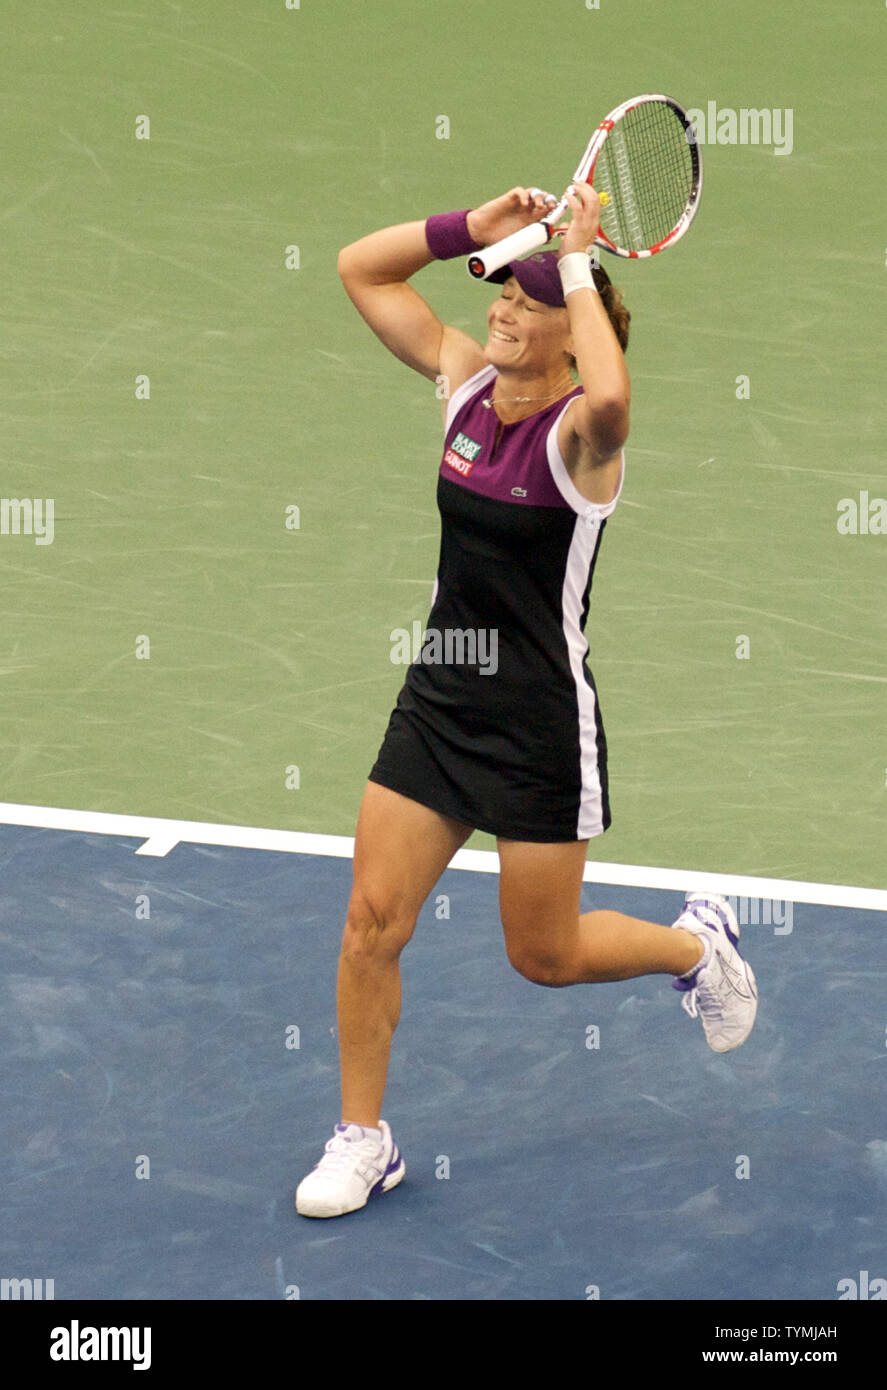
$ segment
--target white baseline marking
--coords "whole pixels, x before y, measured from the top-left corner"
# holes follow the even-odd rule
[[[311,833],[9,803],[0,803],[0,824],[144,839],[135,853],[162,858],[179,843],[188,843],[343,858],[353,858],[354,838]],[[645,866],[615,864],[589,860],[582,875],[586,882],[674,891],[706,891],[742,897],[887,912],[887,891],[862,887]],[[500,870],[496,852],[464,849],[457,851],[449,867],[465,871],[495,874]]]

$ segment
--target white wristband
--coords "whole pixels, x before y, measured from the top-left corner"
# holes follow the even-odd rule
[[[597,289],[593,278],[589,256],[583,252],[573,252],[558,259],[558,266],[563,292],[565,299],[572,292],[581,288],[588,288],[597,293]]]

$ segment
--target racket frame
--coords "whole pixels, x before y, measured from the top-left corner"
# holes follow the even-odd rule
[[[656,254],[678,241],[686,232],[696,213],[701,193],[703,173],[701,156],[694,128],[686,113],[676,100],[664,94],[643,94],[627,100],[612,110],[596,128],[564,196],[551,211],[538,221],[470,256],[467,263],[469,273],[473,278],[485,279],[503,266],[545,245],[555,234],[554,229],[569,207],[567,195],[574,192],[574,185],[583,182],[592,183],[597,160],[607,138],[614,127],[628,112],[645,103],[658,102],[667,104],[679,117],[684,127],[692,163],[692,184],[690,193],[680,217],[669,234],[649,249],[629,250],[618,246],[600,229],[594,243],[615,255],[625,258],[646,258]]]

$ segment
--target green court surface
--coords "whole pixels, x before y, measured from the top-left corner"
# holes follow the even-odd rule
[[[391,632],[426,618],[438,551],[435,487],[442,431],[434,387],[387,355],[350,306],[336,276],[337,248],[375,228],[481,202],[520,182],[562,191],[594,123],[635,91],[668,91],[689,107],[792,113],[792,146],[706,143],[702,212],[683,243],[645,264],[606,263],[632,310],[633,419],[623,499],[606,531],[596,575],[588,640],[610,746],[613,828],[589,852],[610,861],[887,887],[887,534],[839,532],[842,499],[886,498],[883,338],[887,206],[883,175],[883,79],[887,9],[861,0],[748,0],[741,5],[564,0],[477,5],[465,0],[322,0],[116,4],[6,0],[1,166],[3,498],[54,499],[53,543],[1,534],[3,719],[0,763],[4,801],[348,834],[405,668],[391,663]],[[481,337],[491,290],[451,263],[424,270],[416,282],[443,318]]]

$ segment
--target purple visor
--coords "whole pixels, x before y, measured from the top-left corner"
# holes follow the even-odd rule
[[[553,307],[566,307],[558,266],[558,257],[553,251],[542,251],[522,260],[515,260],[486,277],[486,282],[501,284],[513,275],[523,291],[528,297]],[[592,265],[592,274],[598,289],[611,283],[607,274],[600,266]]]

